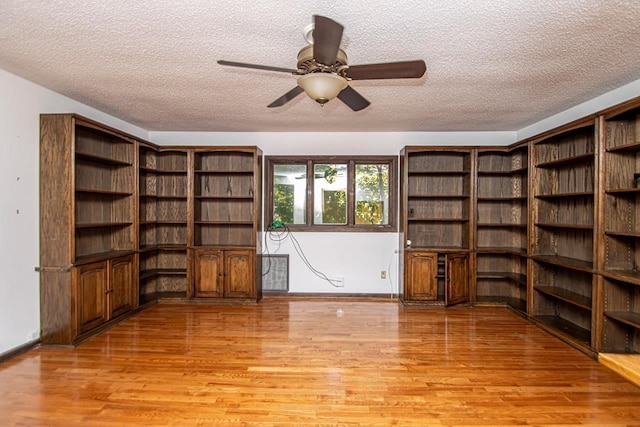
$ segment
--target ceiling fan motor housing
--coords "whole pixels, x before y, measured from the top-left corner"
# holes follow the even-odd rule
[[[330,65],[317,62],[314,58],[314,52],[313,45],[308,45],[299,51],[297,58],[297,67],[299,71],[299,74],[304,74],[320,72],[325,72],[338,74],[345,78],[344,73],[347,67],[347,57],[345,52],[341,49],[338,50],[336,61],[335,63]]]

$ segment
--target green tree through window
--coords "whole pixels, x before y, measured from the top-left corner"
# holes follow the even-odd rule
[[[265,223],[270,224],[276,218],[295,231],[395,231],[397,214],[397,156],[266,156],[266,188]]]
[[[388,206],[389,188],[389,180],[388,165],[384,164],[357,164],[355,173],[356,189],[356,209],[355,211],[357,224],[388,224],[388,213],[386,210]]]

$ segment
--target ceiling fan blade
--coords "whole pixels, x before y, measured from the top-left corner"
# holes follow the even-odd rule
[[[367,100],[354,89],[350,86],[348,86],[340,92],[337,97],[342,101],[354,111],[359,111],[365,108],[370,105],[370,102]]]
[[[321,64],[329,65],[333,65],[336,61],[342,37],[344,27],[340,24],[328,18],[314,14],[313,46],[314,59]]]
[[[416,60],[414,61],[408,61],[387,63],[371,64],[349,66],[346,72],[346,76],[353,80],[388,79],[415,78],[419,78],[423,76],[426,71],[426,63],[422,60]]]
[[[282,106],[293,99],[300,94],[305,91],[299,86],[297,86],[285,94],[268,105],[268,108],[278,107]]]
[[[229,66],[245,68],[264,70],[270,71],[283,72],[293,74],[297,74],[297,70],[278,67],[269,66],[252,64],[222,60],[218,60],[217,63],[224,66]]]

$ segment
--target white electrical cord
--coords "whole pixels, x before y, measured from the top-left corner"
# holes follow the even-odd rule
[[[267,228],[267,232],[265,238],[265,250],[268,255],[269,251],[267,238],[272,241],[278,243],[278,250],[279,250],[281,243],[285,241],[289,236],[291,238],[292,244],[298,255],[299,255],[303,262],[312,273],[318,277],[326,281],[336,288],[340,287],[335,283],[340,283],[340,280],[330,279],[327,275],[313,267],[307,258],[302,249],[300,244],[295,237],[286,224],[282,224],[283,231],[278,231],[270,226]]]

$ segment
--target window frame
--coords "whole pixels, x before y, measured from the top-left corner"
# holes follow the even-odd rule
[[[398,175],[397,168],[398,160],[397,156],[265,156],[265,191],[264,218],[267,229],[273,221],[273,187],[274,183],[273,174],[275,165],[306,165],[306,208],[305,224],[286,224],[289,229],[293,231],[320,232],[397,232],[398,210]],[[347,224],[343,225],[333,224],[314,224],[313,220],[314,212],[314,164],[347,164]],[[356,165],[369,165],[372,164],[388,164],[388,198],[389,202],[388,223],[383,225],[373,224],[356,224],[355,212],[356,204],[356,182],[355,175]]]

